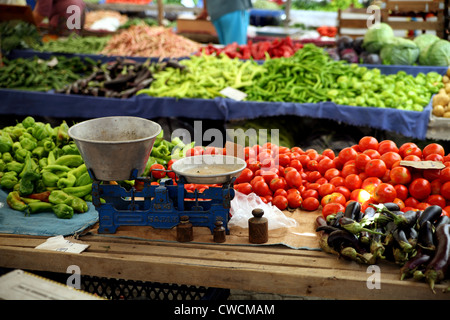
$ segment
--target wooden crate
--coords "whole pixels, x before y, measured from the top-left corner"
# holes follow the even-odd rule
[[[417,1],[413,1],[385,0],[385,5],[381,12],[382,21],[390,25],[395,30],[405,30],[405,36],[407,31],[419,31],[423,33],[430,31],[435,31],[437,36],[442,38],[446,38],[445,31],[445,12],[447,11],[443,0]],[[429,14],[434,14],[432,18],[428,17]],[[416,21],[410,20],[415,17]],[[399,19],[403,19],[400,22]]]
[[[367,14],[367,8],[350,8],[343,10],[338,10],[338,36],[349,36],[353,38],[359,37],[364,35],[368,28],[368,21],[372,18],[373,12],[372,14],[370,10]]]

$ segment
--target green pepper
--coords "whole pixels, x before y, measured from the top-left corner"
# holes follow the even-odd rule
[[[29,208],[29,212],[30,214],[42,212],[49,212],[53,211],[53,205],[50,203],[37,200],[37,201],[32,202],[28,203]]]
[[[44,166],[43,171],[49,171],[54,172],[59,171],[68,172],[72,169],[66,166],[62,165],[50,164],[50,163],[45,167]]]
[[[2,154],[2,160],[6,163],[13,161],[14,159],[10,152],[5,152],[3,153]]]
[[[56,139],[58,145],[62,143],[66,143],[70,138],[68,134],[68,130],[69,128],[66,122],[64,121],[63,121],[58,128],[57,133]]]
[[[78,197],[72,196],[71,203],[70,201],[70,206],[75,210],[73,211],[80,213],[84,213],[88,211],[88,206],[85,200],[82,199]]]
[[[91,193],[92,191],[92,184],[86,184],[88,185],[78,186],[65,188],[61,191],[63,191],[67,194],[81,198]]]
[[[39,159],[44,157],[46,154],[46,152],[43,146],[38,146],[32,150],[32,155]]]
[[[40,122],[36,122],[34,126],[32,128],[32,136],[37,140],[42,140],[48,137],[49,135],[44,123]]]
[[[30,151],[37,147],[37,143],[34,139],[30,138],[24,138],[20,140],[20,143],[23,149]]]
[[[0,158],[0,172],[1,172],[5,171],[6,167],[6,163],[3,161],[4,160]]]
[[[61,148],[63,152],[63,154],[68,155],[80,155],[80,153],[75,143],[73,142],[70,143],[65,145]]]
[[[52,208],[52,209],[56,216],[61,219],[71,219],[73,216],[74,212],[73,208],[66,204],[62,203],[51,206],[53,207]]]
[[[61,189],[74,186],[74,185],[76,181],[76,177],[72,174],[69,171],[67,174],[67,177],[64,178],[60,178],[57,183],[57,187]]]
[[[31,151],[22,148],[22,149],[16,151],[14,155],[14,157],[17,161],[22,162],[24,162],[27,156],[30,152]]]
[[[42,171],[42,180],[45,186],[48,187],[56,187],[57,185],[57,183],[60,178],[60,177],[52,172],[48,171]]]
[[[18,185],[19,180],[15,171],[8,171],[7,173],[6,171],[0,179],[0,186],[7,189],[13,189],[13,188],[17,183]]]
[[[19,173],[19,177],[21,177],[28,171],[34,171],[38,169],[38,165],[35,162],[31,157],[31,153],[28,153],[25,159],[23,168],[21,172]]]
[[[20,211],[24,211],[27,210],[28,206],[21,198],[19,192],[15,191],[13,191],[9,193],[6,200],[7,200],[7,203],[12,209]]]
[[[22,171],[24,167],[24,163],[21,163],[16,161],[12,161],[6,164],[6,169],[9,171],[13,171],[17,173],[18,174]]]
[[[31,116],[27,116],[22,122],[23,127],[27,128],[32,127],[35,123],[35,119]]]
[[[87,172],[87,168],[85,164],[84,163],[79,166],[70,170],[69,173],[73,174],[77,179],[82,175]]]
[[[56,145],[55,144],[51,138],[46,138],[38,142],[38,145],[42,146],[46,152],[49,152],[54,149]]]
[[[88,172],[84,172],[80,177],[78,177],[74,186],[76,187],[81,186],[87,185],[88,184],[92,184],[93,181],[90,176]]]
[[[57,204],[66,204],[70,203],[71,199],[72,196],[61,190],[52,190],[49,196],[49,202],[56,205]]]
[[[6,131],[2,130],[0,137],[0,151],[1,153],[8,152],[12,149],[13,141],[10,135]]]
[[[70,167],[77,167],[83,164],[84,163],[83,158],[79,155],[70,154],[68,155],[62,155],[61,157],[57,158],[54,164],[56,165],[60,165]]]
[[[35,182],[37,182],[40,178],[41,177],[39,173],[32,171],[26,171],[20,180],[19,184],[20,184],[19,188],[19,192],[21,196],[28,195],[33,193],[35,189]]]

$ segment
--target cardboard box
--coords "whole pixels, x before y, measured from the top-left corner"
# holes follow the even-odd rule
[[[195,17],[184,17],[180,16],[177,20],[177,33],[204,33],[212,35],[217,37],[217,33],[214,26],[211,21],[207,20],[196,20]]]

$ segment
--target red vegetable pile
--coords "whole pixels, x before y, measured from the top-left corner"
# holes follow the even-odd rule
[[[276,39],[272,41],[263,41],[254,43],[250,41],[245,45],[239,45],[236,43],[229,44],[222,48],[215,47],[214,45],[210,44],[200,49],[197,55],[201,55],[203,53],[209,55],[215,54],[216,55],[223,53],[232,58],[247,59],[264,60],[266,57],[266,52],[271,58],[288,57],[292,56],[295,52],[304,46],[300,43],[295,43],[289,36],[281,39]]]
[[[288,148],[268,143],[245,148],[247,167],[236,180],[235,189],[246,194],[253,192],[260,196],[265,202],[271,202],[282,210],[299,208],[309,211],[317,210],[321,206],[324,217],[344,210],[348,201],[355,200],[361,202],[363,211],[371,204],[393,202],[399,205],[403,212],[410,210],[422,210],[431,205],[441,206],[445,215],[450,215],[450,154],[445,155],[444,147],[436,143],[432,143],[421,149],[411,141],[398,147],[392,140],[377,141],[374,137],[366,136],[361,139],[357,145],[343,149],[337,153],[328,148],[321,153],[313,149],[303,150],[298,147]],[[402,160],[417,161],[427,160],[443,162],[445,169],[416,169],[399,164]]]

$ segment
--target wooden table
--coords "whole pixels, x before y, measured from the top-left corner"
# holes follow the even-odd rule
[[[88,249],[80,254],[46,251],[33,249],[38,245],[45,241],[46,237],[0,234],[0,267],[65,273],[69,265],[78,265],[83,275],[132,280],[136,280],[244,290],[312,297],[348,299],[450,299],[450,293],[442,293],[442,289],[447,288],[448,282],[437,285],[434,295],[426,283],[412,280],[399,281],[399,266],[384,261],[379,264],[380,288],[369,289],[367,283],[372,283],[373,272],[367,266],[338,258],[334,255],[312,250],[295,250],[282,245],[268,246],[254,246],[169,242],[140,240],[106,237],[94,234],[82,236],[78,239],[90,245]]]

